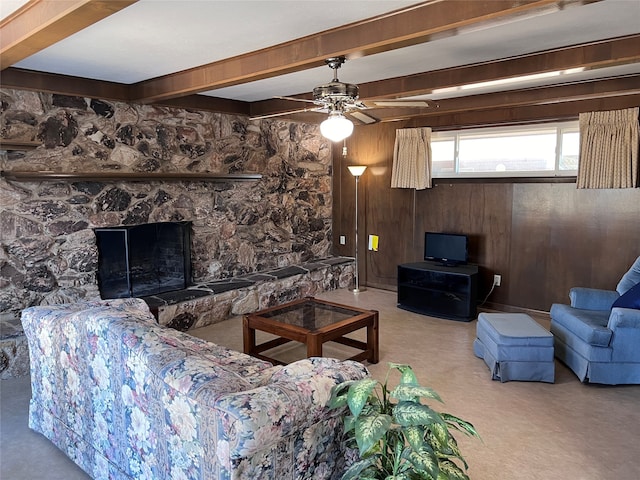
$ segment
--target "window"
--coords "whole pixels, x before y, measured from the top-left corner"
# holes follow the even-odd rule
[[[431,141],[433,178],[454,177],[571,176],[576,175],[578,166],[579,138],[578,122],[574,122],[510,127],[494,127],[479,129],[443,132],[433,132]]]

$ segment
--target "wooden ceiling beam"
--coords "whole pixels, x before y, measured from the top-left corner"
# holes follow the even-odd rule
[[[90,79],[78,77],[56,74],[37,72],[11,67],[2,71],[1,78],[2,87],[74,96],[79,96],[109,100],[129,101],[129,86],[125,84]]]
[[[618,78],[603,79],[541,87],[446,99],[437,102],[438,108],[411,109],[403,108],[383,108],[367,110],[369,114],[381,121],[388,121],[418,117],[427,117],[474,111],[501,110],[527,106],[557,104],[587,100],[604,99],[616,97],[640,95],[640,75],[630,75]]]
[[[144,104],[281,75],[322,65],[326,58],[341,55],[364,56],[426,42],[432,38],[458,34],[466,28],[536,14],[600,0],[522,0],[511,2],[500,0],[456,0],[454,7],[451,1],[429,1],[390,13],[308,36],[253,52],[138,83],[132,87],[132,99]]]
[[[359,85],[361,99],[392,98],[431,94],[435,90],[491,80],[504,79],[541,73],[566,70],[577,68],[594,69],[634,63],[640,63],[640,34],[636,34],[602,41],[556,49],[527,55],[470,65],[421,73],[407,76],[365,83]]]
[[[586,99],[556,104],[545,104],[516,107],[492,110],[481,110],[465,111],[413,118],[404,124],[403,128],[430,126],[435,130],[454,130],[460,128],[476,127],[480,125],[484,126],[515,125],[526,123],[539,123],[543,121],[561,121],[577,119],[580,112],[614,110],[634,107],[640,104],[640,94],[615,97]],[[356,130],[362,128],[368,128],[365,126],[356,126]]]
[[[42,0],[32,0],[0,22],[0,71],[105,18],[137,2],[139,0],[58,0],[54,1]]]

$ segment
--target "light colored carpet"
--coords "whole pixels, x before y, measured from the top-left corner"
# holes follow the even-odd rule
[[[608,386],[584,385],[563,365],[556,363],[556,383],[520,382],[501,383],[490,379],[490,374],[484,362],[473,355],[472,348],[476,324],[439,319],[411,313],[396,308],[396,293],[370,289],[355,295],[346,289],[319,295],[320,298],[380,311],[380,364],[368,366],[375,378],[383,379],[387,371],[387,362],[408,363],[413,367],[422,383],[435,389],[443,398],[445,405],[433,405],[436,409],[449,412],[472,422],[482,436],[482,441],[459,436],[461,449],[470,466],[469,475],[474,480],[508,480],[569,479],[573,480],[640,479],[640,464],[637,460],[640,423],[640,386]],[[0,429],[0,479],[83,479],[87,477],[47,440],[27,428],[27,413],[30,391],[27,379],[0,381],[1,396]],[[194,335],[242,351],[242,319],[238,317],[193,331]],[[304,347],[285,345],[271,351],[272,355],[285,361],[304,357]],[[344,358],[352,354],[346,346],[328,344],[324,355]],[[547,329],[548,321],[538,319]],[[362,339],[363,335],[358,332],[353,336]]]

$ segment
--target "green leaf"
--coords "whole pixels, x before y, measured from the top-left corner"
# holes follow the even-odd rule
[[[361,476],[361,473],[367,468],[375,464],[377,458],[371,457],[359,461],[354,463],[346,470],[340,480],[353,480],[351,479],[359,480],[368,477]]]
[[[389,363],[389,368],[399,370],[401,373],[401,377],[400,384],[418,384],[417,378],[416,378],[415,374],[410,366],[406,364]]]
[[[430,426],[431,433],[436,440],[437,444],[437,450],[449,455],[453,453],[450,446],[450,438],[454,443],[455,441],[451,436],[446,426],[443,422],[442,424],[434,424]]]
[[[451,439],[448,443],[448,447],[451,453],[449,454],[453,457],[462,459],[462,455],[457,443],[453,437],[448,437]]]
[[[404,438],[406,442],[412,449],[417,450],[421,448],[425,445],[424,438],[424,431],[423,427],[419,426],[408,426],[403,429]]]
[[[358,480],[380,480],[381,477],[375,471],[373,472],[365,472],[358,477]]]
[[[449,436],[450,441],[448,443],[446,448],[440,450],[438,453],[439,458],[444,459],[451,459],[449,460],[457,459],[463,463],[465,470],[469,466],[463,457],[455,439],[451,436]]]
[[[366,403],[373,390],[379,383],[377,380],[367,378],[354,382],[349,388],[347,398],[347,403],[351,412],[354,417],[358,417]]]
[[[346,415],[344,419],[344,427],[345,433],[352,431],[355,427],[355,423],[356,419],[354,416],[350,415]]]
[[[392,423],[392,419],[389,415],[383,414],[378,414],[378,415],[366,417],[361,417],[356,420],[356,424],[355,431],[356,439],[361,456],[365,454],[387,433]]]
[[[416,384],[400,384],[391,393],[392,397],[402,401],[405,400],[413,400],[417,397],[421,397],[433,399],[442,402],[440,397],[433,389]]]
[[[438,459],[434,453],[426,449],[422,449],[420,450],[414,450],[406,452],[405,457],[413,466],[418,472],[424,472],[428,475],[427,478],[437,478],[439,473],[439,464]]]
[[[392,453],[392,470],[393,475],[398,475],[401,471],[402,456],[404,449],[404,445],[400,440],[402,439],[398,435],[394,435],[392,441],[389,441]]]
[[[453,462],[448,460],[444,460],[440,462],[440,472],[437,478],[439,480],[469,480],[469,477]]]
[[[442,413],[441,415],[448,425],[458,430],[463,432],[468,435],[480,438],[480,436],[473,425],[469,422],[447,413]]]
[[[425,425],[429,426],[433,424],[443,424],[443,420],[439,414],[427,406],[416,402],[402,401],[396,405],[393,411],[396,422],[403,426]]]
[[[340,408],[346,406],[347,402],[347,395],[349,386],[355,382],[352,379],[351,381],[347,381],[340,384],[336,385],[332,388],[331,396],[328,403],[328,407],[331,409],[335,409]]]

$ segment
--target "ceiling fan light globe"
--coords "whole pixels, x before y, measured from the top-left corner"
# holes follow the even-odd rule
[[[320,126],[321,134],[326,138],[334,142],[340,141],[348,137],[352,134],[354,126],[353,123],[342,115],[330,115],[327,119],[322,122]]]

